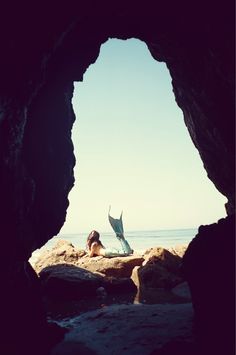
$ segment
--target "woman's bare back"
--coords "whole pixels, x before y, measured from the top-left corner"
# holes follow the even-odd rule
[[[97,242],[93,242],[91,245],[90,251],[89,254],[90,257],[97,256],[105,256],[105,250],[102,246],[102,245]]]

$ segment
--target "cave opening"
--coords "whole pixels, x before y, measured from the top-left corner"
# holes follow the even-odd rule
[[[76,164],[74,169],[75,185],[69,195],[70,202],[65,223],[58,235],[48,241],[41,249],[34,252],[31,260],[32,264],[43,250],[53,247],[59,240],[65,240],[82,249],[85,248],[87,235],[93,229],[99,230],[103,243],[107,246],[120,247],[116,238],[112,237],[107,217],[109,204],[116,216],[123,210],[125,234],[134,250],[140,253],[151,247],[173,247],[179,244],[188,244],[196,233],[199,225],[214,222],[225,215],[224,203],[225,199],[215,188],[212,182],[208,179],[197,150],[194,146],[184,123],[182,111],[177,106],[172,89],[171,78],[165,63],[159,63],[153,59],[145,43],[136,39],[123,40],[111,39],[102,45],[97,61],[87,69],[82,82],[74,82],[73,106],[76,117],[72,132]],[[170,297],[170,293],[152,291],[149,295],[145,294],[146,301],[154,303]],[[51,303],[47,306],[52,316],[56,317],[61,304]],[[71,302],[69,314],[73,315],[81,305]],[[147,283],[153,283],[153,275],[147,275]],[[137,294],[134,301],[142,301],[144,296]],[[92,307],[89,302],[85,308]]]
[[[135,39],[125,41],[113,39],[103,44],[97,61],[88,68],[81,83],[74,83],[73,107],[76,117],[72,132],[76,164],[74,169],[75,185],[69,195],[70,204],[68,208],[66,221],[59,234],[50,240],[40,249],[33,253],[33,260],[45,249],[52,248],[62,239],[81,249],[85,247],[87,235],[92,229],[98,229],[105,246],[119,247],[119,243],[109,230],[107,215],[109,204],[117,217],[123,209],[125,234],[135,252],[141,253],[152,247],[173,247],[177,244],[188,244],[195,234],[199,225],[214,222],[225,215],[224,204],[226,200],[215,188],[207,176],[197,150],[193,144],[183,120],[183,114],[176,104],[172,90],[171,77],[165,64],[155,61],[151,56],[145,43]],[[78,291],[67,285],[59,298],[59,286],[50,286],[50,280],[46,284],[46,308],[49,319],[70,324],[70,318],[89,310],[100,309],[102,304],[106,305],[135,303],[158,304],[168,302],[178,309],[178,304],[191,301],[186,286],[180,295],[168,290],[181,280],[176,275],[173,284],[169,276],[164,275],[164,281],[160,281],[160,276],[156,271],[143,268],[141,279],[145,287],[138,287],[137,292],[129,289],[125,283],[120,286],[124,289],[118,294],[96,294],[95,298],[90,295],[85,299],[80,294],[82,287]],[[51,253],[56,257],[56,263],[73,262],[75,250],[62,245]],[[68,265],[66,270],[76,274],[81,265],[74,266]],[[38,268],[43,281],[48,269]],[[55,266],[55,271],[66,275],[65,270]],[[132,276],[133,282],[140,277]]]
[[[208,222],[200,218],[200,224],[212,223],[200,228],[197,236],[188,248],[183,262],[187,280],[193,295],[196,324],[200,341],[208,349],[223,349],[232,346],[234,282],[233,267],[234,253],[234,163],[233,110],[232,105],[233,83],[231,22],[225,16],[225,27],[222,20],[226,14],[223,8],[207,11],[205,5],[196,13],[178,5],[170,20],[169,4],[164,11],[157,12],[145,5],[147,12],[134,9],[116,9],[115,13],[111,8],[96,13],[97,9],[92,9],[91,17],[87,13],[75,24],[73,9],[68,8],[71,13],[71,26],[61,18],[51,26],[46,22],[42,33],[37,21],[27,15],[19,18],[26,27],[13,22],[11,34],[19,34],[16,38],[12,37],[3,42],[3,53],[2,78],[3,98],[1,104],[2,170],[1,199],[3,207],[2,227],[5,250],[11,250],[2,258],[6,272],[4,272],[6,311],[3,318],[6,338],[4,344],[12,344],[12,318],[17,322],[14,327],[15,347],[30,348],[29,338],[33,345],[41,343],[46,318],[41,309],[41,290],[53,292],[55,296],[77,297],[84,289],[81,283],[74,294],[74,283],[68,284],[62,277],[57,279],[47,269],[39,279],[27,261],[32,251],[42,246],[54,235],[58,234],[64,222],[68,203],[67,196],[73,184],[73,172],[74,160],[70,134],[74,117],[71,102],[73,81],[80,81],[86,67],[95,61],[99,47],[108,37],[129,38],[134,36],[145,40],[155,59],[166,62],[171,73],[176,100],[184,113],[184,119],[202,159],[208,175],[218,189],[228,198],[227,217],[215,223],[218,218],[225,215],[223,199],[221,206],[223,212]],[[107,212],[109,203],[120,212],[120,207],[125,211],[125,230],[136,228],[138,222],[143,222],[143,218],[129,214],[138,207],[145,205],[139,189],[135,195],[136,207],[127,209],[124,205],[117,207],[118,202],[110,198],[105,209]],[[151,215],[146,212],[155,210],[159,224],[164,207],[168,210],[167,222],[172,221],[176,214],[171,203],[158,199],[153,207],[138,216]],[[140,173],[146,170],[147,157],[151,159],[150,154],[145,154],[143,161],[140,155],[130,160],[137,168],[136,178],[141,186],[151,187],[150,180],[155,174],[149,174],[149,179],[138,180]],[[180,210],[185,206],[182,192],[188,188],[173,189],[166,183],[162,189],[166,197],[178,195],[182,203]],[[195,187],[192,179],[187,180],[192,183],[186,217],[196,208]],[[203,196],[201,207],[213,213],[217,204],[211,203],[204,192],[198,194],[199,199]],[[80,154],[77,159],[80,176],[76,178],[76,186],[82,191],[82,167]],[[181,182],[188,177],[186,171],[193,164],[186,161],[181,167],[182,175]],[[55,254],[58,261],[66,259],[63,244]],[[170,184],[177,179],[176,170],[165,179]],[[138,141],[141,148],[144,148],[145,125]],[[71,213],[69,208],[67,220],[61,232],[65,234]],[[148,272],[146,282],[158,281],[157,273],[153,279]],[[160,132],[153,129],[149,136],[148,145],[153,144],[152,134]],[[161,164],[158,160],[160,149],[153,160],[160,169]],[[81,226],[84,218],[76,212],[76,219]],[[89,132],[83,135],[86,141],[95,125],[91,124]],[[170,134],[175,132],[172,125],[166,140],[170,142]],[[176,161],[172,153],[169,160],[174,165]],[[122,134],[118,147],[126,141]],[[155,189],[161,185],[156,175]],[[78,124],[83,120],[80,110]],[[176,145],[172,152],[178,151],[180,146]],[[120,125],[119,118],[112,121],[114,126],[117,121]],[[68,258],[78,257],[72,252]],[[219,274],[222,282],[219,289]],[[90,208],[89,215],[95,215]],[[157,213],[160,205],[162,213]],[[84,246],[82,238],[79,246]],[[128,179],[123,173],[126,184]],[[134,100],[143,102],[143,98]]]
[[[76,157],[75,176],[75,185],[69,195],[70,203],[67,213],[67,218],[60,234],[73,234],[79,233],[86,236],[93,228],[105,233],[110,230],[107,218],[108,207],[111,205],[116,216],[124,209],[125,226],[127,231],[135,231],[196,228],[201,224],[212,223],[225,216],[225,197],[218,192],[207,176],[200,157],[191,140],[183,119],[183,113],[176,104],[172,90],[171,78],[165,63],[159,63],[153,59],[145,43],[136,39],[123,40],[111,39],[102,45],[97,61],[87,69],[82,82],[74,82],[75,88],[73,99],[73,107],[77,118],[72,131]],[[86,244],[83,237],[82,245]]]

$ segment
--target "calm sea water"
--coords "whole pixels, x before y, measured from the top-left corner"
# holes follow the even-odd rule
[[[142,252],[147,249],[153,247],[157,246],[166,247],[173,247],[177,245],[186,245],[190,243],[190,242],[197,233],[197,228],[190,229],[180,229],[160,230],[138,231],[131,231],[125,233],[125,237],[129,243],[132,249],[136,252]],[[65,240],[72,243],[75,246],[82,249],[85,249],[87,234],[85,233],[78,233],[76,234],[60,234],[54,237],[50,240],[41,248],[36,250],[32,255],[30,261],[34,262],[40,254],[40,253],[46,249],[50,249],[60,240]],[[120,248],[120,244],[113,232],[105,232],[100,234],[102,243],[106,247],[111,247]]]

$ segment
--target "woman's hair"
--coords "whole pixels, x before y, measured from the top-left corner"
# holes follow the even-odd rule
[[[87,247],[90,251],[91,247],[91,246],[93,242],[97,242],[100,246],[104,248],[104,247],[100,240],[99,241],[100,235],[97,231],[93,230],[88,236],[87,241]]]

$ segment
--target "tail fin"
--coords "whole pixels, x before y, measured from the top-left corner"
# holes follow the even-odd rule
[[[123,223],[122,218],[123,211],[122,211],[119,219],[116,219],[110,216],[110,214],[111,206],[109,207],[108,218],[110,223],[112,227],[112,228],[116,234],[120,235],[124,235]]]

